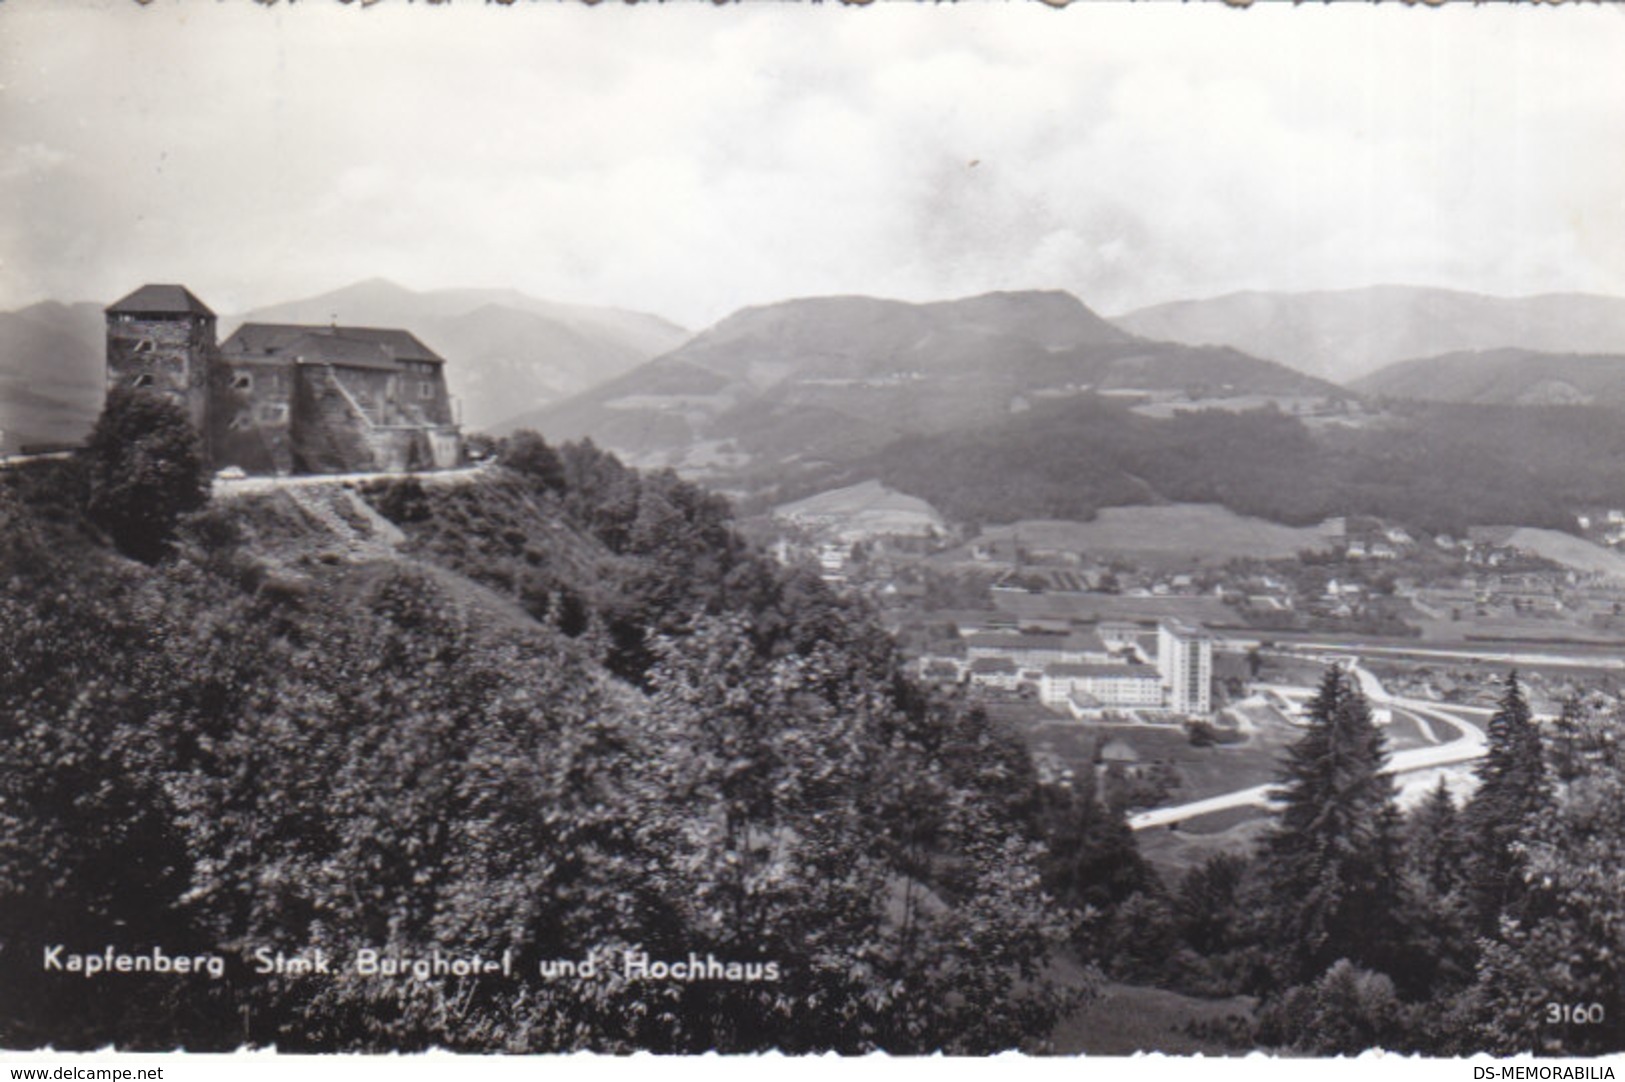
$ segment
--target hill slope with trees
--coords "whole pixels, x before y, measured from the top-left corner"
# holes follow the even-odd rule
[[[464,484],[383,483],[360,493],[334,488],[327,512],[312,514],[312,490],[236,496],[185,516],[150,563],[122,557],[85,512],[91,484],[82,462],[44,463],[0,475],[0,851],[0,1046],[398,1050],[438,1045],[467,1051],[991,1050],[1042,1042],[1068,1001],[1043,975],[1072,918],[1045,895],[1032,774],[1019,745],[965,704],[929,699],[902,677],[890,641],[862,609],[831,595],[814,575],[781,568],[737,540],[722,502],[668,474],[640,475],[589,445],[551,447],[532,437],[510,446],[510,463]],[[220,954],[224,977],[53,972],[39,960],[55,944],[67,953]],[[510,958],[513,974],[383,978],[342,965],[365,948],[396,959]],[[626,952],[666,962],[735,962],[749,979],[647,979],[622,969]],[[331,977],[253,973],[258,950],[334,959]],[[551,981],[538,974],[543,961],[595,959],[597,977]]]
[[[1087,396],[1062,402],[1042,403],[1021,415],[984,428],[901,439],[858,463],[817,477],[823,488],[874,476],[890,487],[924,499],[952,520],[984,524],[1046,518],[1088,520],[1102,507],[1163,502],[1218,503],[1233,511],[1291,525],[1310,525],[1336,515],[1372,515],[1435,532],[1458,533],[1471,525],[1517,524],[1571,531],[1576,511],[1590,505],[1618,506],[1625,498],[1625,441],[1618,412],[1598,407],[1477,406],[1448,404],[1398,404],[1374,424],[1312,428],[1281,410],[1187,411],[1165,420],[1142,416],[1109,399]]]

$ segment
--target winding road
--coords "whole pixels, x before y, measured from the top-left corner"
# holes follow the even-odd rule
[[[1411,749],[1391,754],[1385,772],[1395,776],[1473,761],[1485,753],[1486,739],[1483,729],[1457,715],[1463,714],[1488,716],[1494,712],[1485,708],[1453,706],[1447,710],[1432,701],[1391,696],[1372,673],[1356,665],[1353,672],[1372,707],[1400,708],[1455,732],[1455,738],[1429,747]],[[1148,810],[1129,817],[1128,824],[1133,831],[1167,826],[1200,816],[1239,807],[1272,807],[1269,792],[1277,788],[1276,782],[1238,790],[1183,804]]]

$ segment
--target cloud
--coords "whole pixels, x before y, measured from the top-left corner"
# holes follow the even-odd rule
[[[11,0],[0,14],[0,58],[13,58],[0,99],[0,198],[18,211],[0,225],[0,307],[46,297],[107,299],[145,280],[187,280],[227,312],[380,275],[414,286],[507,285],[556,299],[650,309],[701,326],[742,305],[813,293],[854,292],[927,299],[997,288],[1068,287],[1101,311],[1243,288],[1323,288],[1405,280],[1508,293],[1571,289],[1625,293],[1625,151],[1618,145],[1617,12],[1472,9],[1419,12],[1362,5],[1245,12],[1182,6],[759,7],[523,5],[69,5]]]

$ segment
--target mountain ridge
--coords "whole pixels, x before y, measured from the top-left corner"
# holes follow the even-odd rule
[[[1142,340],[1114,326],[1064,290],[991,293],[921,304],[856,295],[799,298],[745,308],[698,332],[683,346],[570,399],[513,417],[497,431],[534,427],[555,439],[590,437],[641,462],[728,473],[758,465],[864,454],[898,437],[985,424],[1028,407],[1033,396],[1070,396],[1093,390],[1342,396],[1343,388],[1227,348],[1202,348]]]
[[[1518,297],[1503,297],[1440,287],[1381,284],[1340,290],[1290,291],[1244,290],[1202,299],[1178,300],[1131,310],[1111,318],[1116,325],[1137,334],[1193,344],[1223,344],[1344,384],[1396,362],[1471,349],[1514,347],[1549,352],[1625,352],[1625,298],[1582,292],[1548,292]]]

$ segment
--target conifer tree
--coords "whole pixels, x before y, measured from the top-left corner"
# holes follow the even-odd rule
[[[1403,972],[1391,974],[1410,999],[1435,999],[1445,992],[1466,986],[1472,979],[1476,948],[1464,894],[1464,870],[1465,852],[1461,815],[1442,776],[1425,801],[1409,814],[1406,823],[1406,928],[1409,938]]]
[[[1266,837],[1262,855],[1270,902],[1269,919],[1279,951],[1279,978],[1291,985],[1314,979],[1341,957],[1369,967],[1386,960],[1397,920],[1393,877],[1395,821],[1393,781],[1382,772],[1386,757],[1385,739],[1374,724],[1366,701],[1339,667],[1328,668],[1318,693],[1310,703],[1308,731],[1289,749],[1275,798],[1281,805],[1273,832]]]
[[[1541,737],[1531,715],[1515,670],[1508,675],[1500,705],[1488,724],[1488,748],[1474,772],[1480,785],[1464,814],[1464,829],[1469,844],[1468,893],[1479,932],[1494,934],[1503,915],[1512,915],[1521,894],[1522,862],[1517,845],[1548,796]]]

